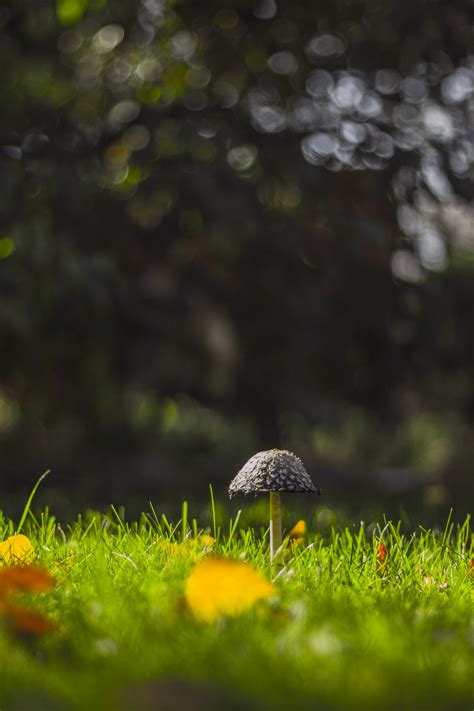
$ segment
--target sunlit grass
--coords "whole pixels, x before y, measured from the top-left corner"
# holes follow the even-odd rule
[[[270,568],[267,536],[234,520],[202,531],[183,506],[183,519],[173,524],[152,509],[137,522],[125,522],[114,508],[109,514],[90,514],[63,529],[46,510],[39,518],[29,513],[21,528],[36,548],[36,564],[45,567],[58,581],[54,589],[21,597],[21,601],[59,625],[53,633],[30,638],[6,628],[0,632],[0,708],[4,711],[19,709],[165,709],[171,694],[176,708],[207,709],[408,709],[412,710],[465,709],[472,705],[472,575],[469,563],[473,554],[469,519],[457,527],[450,521],[440,533],[418,529],[408,533],[388,521],[370,533],[364,526],[336,529],[323,538],[313,529],[282,552],[280,562]],[[186,581],[197,564],[211,555],[247,562],[274,586],[277,595],[260,600],[240,614],[203,622],[186,604]],[[0,515],[0,542],[15,533],[15,523]],[[380,555],[382,542],[387,555]]]

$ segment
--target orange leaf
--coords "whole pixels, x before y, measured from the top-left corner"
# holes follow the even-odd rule
[[[35,550],[27,536],[19,534],[10,537],[0,543],[0,561],[8,565],[27,562],[31,562],[35,555]]]
[[[0,596],[2,593],[21,592],[41,592],[51,589],[55,584],[55,579],[44,569],[38,566],[32,565],[27,566],[11,566],[0,569]]]
[[[57,624],[40,613],[30,610],[20,605],[5,601],[0,604],[0,613],[2,613],[11,629],[19,633],[34,636],[42,636],[54,632],[57,628]]]
[[[388,555],[388,551],[385,545],[379,541],[377,549],[377,557],[376,570],[377,572],[381,571],[385,564]]]
[[[263,576],[250,565],[244,562],[232,559],[216,557],[206,559],[197,564],[186,581],[185,598],[188,606],[198,618],[204,621],[212,621],[223,615],[234,616],[249,608],[260,599],[266,598],[274,594],[274,588]]]

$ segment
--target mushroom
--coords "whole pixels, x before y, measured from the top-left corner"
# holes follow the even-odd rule
[[[282,543],[281,508],[281,501],[280,492],[305,493],[322,493],[315,487],[302,462],[297,456],[286,450],[273,449],[256,453],[251,457],[238,473],[229,486],[229,494],[231,498],[237,494],[249,494],[270,493],[270,553],[272,562]]]

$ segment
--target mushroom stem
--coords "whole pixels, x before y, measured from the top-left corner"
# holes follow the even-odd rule
[[[281,497],[279,491],[270,491],[270,553],[271,561],[275,559],[276,554],[282,543],[281,505]]]

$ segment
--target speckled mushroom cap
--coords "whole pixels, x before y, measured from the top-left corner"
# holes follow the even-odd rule
[[[229,486],[229,496],[232,497],[237,494],[255,494],[276,491],[297,493],[304,492],[313,493],[317,491],[302,462],[297,456],[286,450],[273,449],[260,452],[251,457],[238,473]]]

